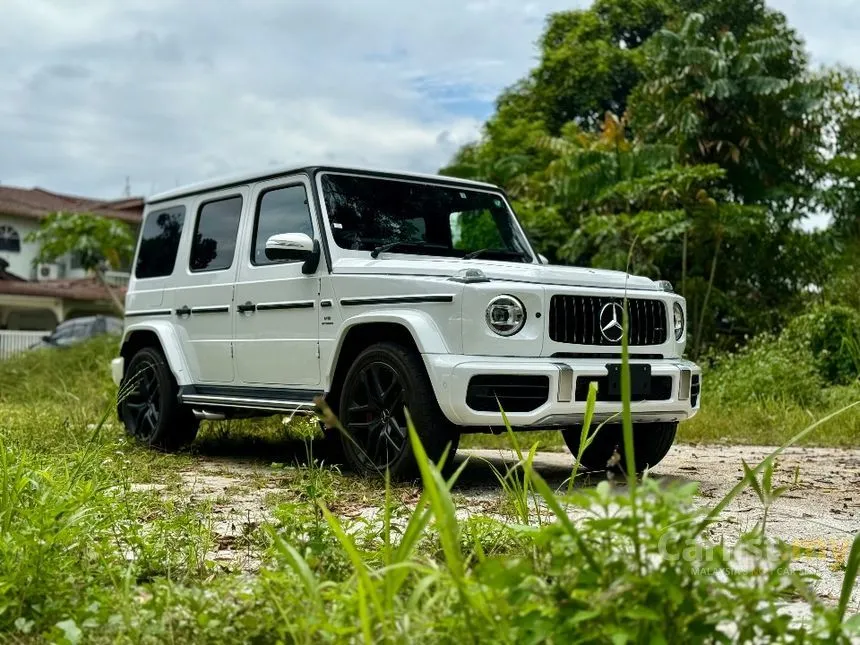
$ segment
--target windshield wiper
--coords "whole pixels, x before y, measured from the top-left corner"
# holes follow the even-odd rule
[[[425,242],[405,240],[399,240],[375,247],[370,253],[371,257],[375,259],[382,253],[402,246],[407,247],[446,249],[446,250],[450,248],[444,245],[430,244]]]
[[[488,253],[505,255],[511,257],[516,257],[527,261],[530,258],[525,253],[518,251],[506,249],[482,248],[464,255],[462,259],[474,259],[479,257]]]

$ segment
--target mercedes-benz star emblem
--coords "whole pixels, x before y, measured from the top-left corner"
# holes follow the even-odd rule
[[[623,310],[620,304],[613,302],[609,302],[602,307],[599,317],[600,329],[602,336],[608,341],[614,343],[618,342],[622,339],[623,331],[622,323],[623,317]]]

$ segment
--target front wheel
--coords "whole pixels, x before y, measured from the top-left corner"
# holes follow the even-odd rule
[[[416,476],[418,471],[407,427],[406,414],[408,410],[419,438],[430,460],[437,463],[448,448],[446,463],[451,463],[459,441],[459,434],[440,410],[423,364],[415,352],[394,343],[378,343],[367,348],[358,356],[346,375],[340,397],[339,414],[341,423],[348,433],[341,437],[344,456],[350,465],[363,474],[381,474],[388,468],[392,477],[402,479]]]
[[[666,456],[675,439],[678,423],[639,423],[633,425],[634,456],[637,474],[642,472],[648,467],[654,467]],[[626,462],[622,428],[621,424],[606,424],[598,430],[593,441],[581,456],[580,465],[588,471],[619,470],[625,468]],[[573,427],[562,431],[563,439],[575,458],[579,450],[581,427]],[[616,465],[610,463],[615,452],[620,456],[620,462]],[[590,433],[595,432],[595,426],[591,426]]]
[[[147,445],[164,450],[176,450],[192,442],[196,435],[199,425],[191,410],[179,403],[177,384],[162,353],[155,348],[145,347],[134,354],[130,361],[121,385],[121,394],[118,404],[118,414],[127,431],[138,440]]]

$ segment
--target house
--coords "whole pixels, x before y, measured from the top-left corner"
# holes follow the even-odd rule
[[[103,285],[81,268],[74,257],[66,257],[49,264],[37,264],[38,245],[24,241],[30,233],[38,229],[42,219],[55,212],[85,212],[127,222],[137,231],[142,218],[144,200],[138,196],[113,200],[100,200],[54,193],[40,188],[27,189],[0,185],[0,330],[51,330],[66,319],[96,313],[115,313],[110,296]],[[109,272],[105,279],[118,289],[120,299],[124,298],[124,286],[128,281],[128,272]]]

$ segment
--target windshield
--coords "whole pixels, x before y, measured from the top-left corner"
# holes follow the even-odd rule
[[[463,257],[471,254],[475,257],[522,262],[533,262],[532,255],[501,195],[460,187],[448,187],[387,178],[331,174],[322,176],[323,192],[335,244],[342,249],[373,251],[390,244],[390,252]]]

